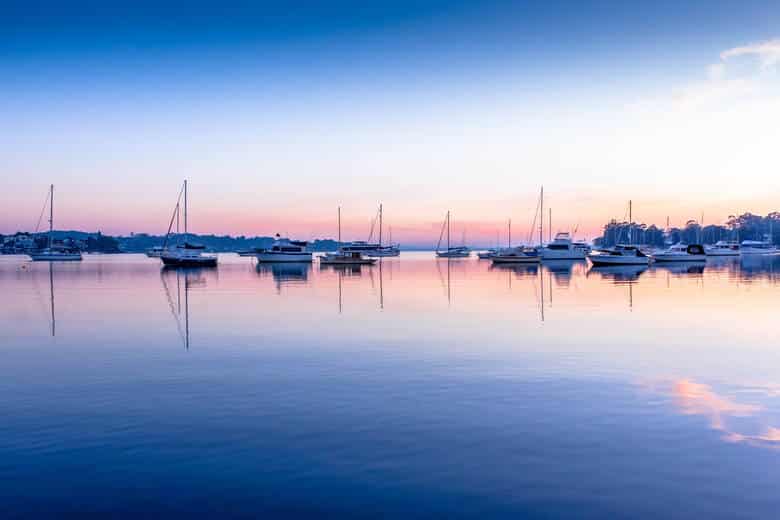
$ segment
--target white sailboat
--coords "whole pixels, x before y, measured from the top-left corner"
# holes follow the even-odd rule
[[[594,266],[640,265],[649,265],[651,258],[642,252],[638,247],[633,245],[633,230],[632,207],[632,201],[629,201],[629,224],[630,228],[629,235],[629,245],[618,244],[613,247],[596,251],[589,254],[588,258]]]
[[[54,184],[50,185],[49,202],[50,215],[49,222],[48,243],[47,248],[40,251],[29,253],[30,258],[34,261],[81,261],[82,257],[81,252],[67,249],[67,248],[55,246],[53,242]]]
[[[400,256],[400,245],[392,243],[392,235],[390,236],[389,245],[382,245],[383,233],[383,205],[380,203],[378,216],[379,222],[379,242],[377,248],[366,252],[366,255],[370,257],[393,257]]]
[[[165,250],[160,256],[163,264],[169,267],[215,267],[217,264],[217,256],[214,254],[206,253],[203,245],[188,242],[188,203],[187,180],[184,180],[182,191],[184,199],[184,242],[172,248],[166,248],[167,243],[173,223],[173,218],[175,218],[179,210],[179,201],[177,201],[168,231],[166,235],[166,242],[163,246]]]
[[[338,241],[340,245],[339,250],[335,253],[329,253],[319,256],[320,265],[373,265],[378,260],[364,256],[364,251],[360,249],[353,249],[351,244],[345,246],[341,246],[341,209],[339,205],[338,212]]]
[[[537,249],[523,246],[511,247],[511,218],[508,222],[508,247],[497,251],[495,255],[493,255],[491,259],[494,265],[499,264],[533,264],[541,262],[541,257]],[[541,189],[539,205],[542,205],[543,195],[543,188]],[[540,225],[540,246],[542,238],[542,229]]]
[[[450,215],[450,211],[448,211],[445,218],[437,245],[436,250],[436,256],[440,258],[466,258],[470,256],[471,250],[464,244],[461,246],[452,247],[450,243],[450,234],[451,236],[450,224],[451,220]],[[446,228],[446,242],[447,248],[444,250],[440,250],[442,240],[444,235],[445,230]]]

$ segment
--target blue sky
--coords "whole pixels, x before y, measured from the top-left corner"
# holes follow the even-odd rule
[[[643,220],[658,220],[667,214],[682,222],[705,211],[715,222],[738,210],[769,211],[779,192],[764,144],[777,103],[773,41],[780,36],[780,3],[766,2],[405,2],[266,2],[7,3],[0,24],[0,107],[0,135],[9,150],[2,190],[7,202],[0,211],[0,232],[30,227],[50,181],[58,185],[58,220],[65,226],[114,232],[155,231],[163,227],[182,177],[193,181],[193,222],[197,231],[270,234],[281,228],[303,236],[327,234],[337,204],[345,207],[347,225],[359,236],[380,200],[395,218],[398,236],[423,243],[448,208],[477,238],[508,217],[529,222],[539,184],[545,183],[562,229],[580,223],[592,235],[606,218],[622,215],[626,200],[634,197]],[[721,188],[738,171],[745,187]],[[735,48],[749,49],[723,58],[721,54]]]

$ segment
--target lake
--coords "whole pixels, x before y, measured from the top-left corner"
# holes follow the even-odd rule
[[[251,259],[222,254],[217,270],[162,270],[159,261],[140,255],[87,255],[81,263],[32,263],[20,256],[0,256],[0,505],[3,517],[53,515],[136,517],[150,514],[235,517],[277,516],[750,518],[775,516],[780,508],[780,257],[724,260],[705,264],[594,269],[584,262],[497,268],[476,259],[437,261],[430,252],[405,252],[374,266],[342,270],[311,265],[255,265]]]

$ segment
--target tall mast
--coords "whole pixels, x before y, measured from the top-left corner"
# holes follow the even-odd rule
[[[633,245],[634,241],[633,240],[633,227],[632,206],[632,200],[629,200],[629,245]]]
[[[450,211],[448,211],[447,214],[447,248],[449,251],[450,247]]]
[[[338,239],[339,247],[341,247],[341,208],[339,205],[338,210]]]
[[[539,216],[540,220],[539,231],[539,242],[540,248],[543,244],[543,208],[544,198],[543,185],[540,192],[540,212]]]
[[[383,210],[382,205],[380,202],[379,211],[379,245],[381,248],[382,242],[382,216]]]
[[[184,183],[184,227],[185,241],[186,243],[188,232],[188,217],[187,213],[188,213],[187,185],[187,181],[185,178]]]
[[[52,183],[50,186],[50,220],[49,218],[50,226],[48,240],[48,246],[50,250],[52,246],[53,222],[53,208],[54,186]]]
[[[508,248],[512,249],[511,248],[511,217],[508,221]]]

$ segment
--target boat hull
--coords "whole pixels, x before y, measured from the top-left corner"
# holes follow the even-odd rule
[[[653,260],[660,263],[681,262],[685,263],[698,262],[706,262],[706,255],[673,254],[666,254],[661,253],[652,256]]]
[[[323,265],[373,265],[378,260],[369,258],[357,259],[327,259],[324,257],[320,257],[320,264]]]
[[[705,256],[714,257],[736,257],[740,256],[740,251],[708,251]]]
[[[639,265],[648,265],[650,260],[649,257],[614,255],[590,255],[588,258],[594,266],[616,266]]]
[[[470,252],[463,253],[459,252],[458,253],[444,252],[437,252],[436,255],[439,258],[466,258],[470,257]]]
[[[584,260],[587,256],[586,251],[574,248],[567,250],[551,250],[546,248],[541,250],[541,256],[543,260]]]
[[[767,256],[768,255],[775,255],[779,253],[778,249],[768,249],[743,247],[741,250],[741,254],[744,255],[756,256],[761,255]]]
[[[185,257],[185,258],[166,256],[161,256],[162,263],[166,266],[171,267],[217,267],[217,257]]]
[[[513,257],[505,256],[507,257],[498,256],[494,256],[491,261],[495,264],[533,264],[540,263],[541,259],[541,256],[529,257],[525,257],[519,256]]]
[[[33,261],[81,261],[83,256],[79,253],[72,253],[50,254],[42,253],[38,254],[34,253],[28,254]]]
[[[259,263],[312,263],[313,258],[311,253],[292,253],[265,252],[261,253],[257,253],[254,255]]]
[[[400,256],[400,250],[395,250],[391,251],[374,251],[366,252],[366,255],[370,257],[396,257]]]

